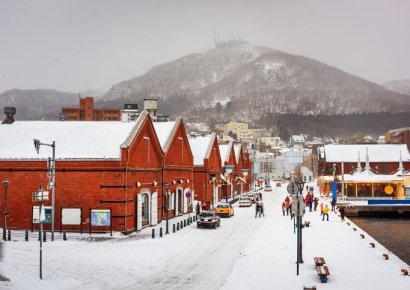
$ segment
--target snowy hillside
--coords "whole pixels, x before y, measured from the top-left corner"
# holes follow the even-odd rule
[[[407,79],[403,80],[396,80],[387,82],[383,84],[383,86],[392,91],[398,92],[404,94],[410,95],[410,79]]]
[[[178,103],[177,111],[169,110],[168,114],[182,114],[189,117],[198,117],[198,111],[203,112],[205,118],[226,118],[235,112],[235,118],[246,121],[253,120],[266,113],[332,114],[346,114],[368,112],[395,112],[410,111],[410,96],[390,91],[383,87],[306,57],[293,55],[267,48],[242,43],[215,48],[203,53],[192,54],[168,63],[156,66],[142,76],[114,85],[110,91],[102,97],[106,101],[118,103],[122,100],[141,102],[143,98],[158,97],[165,103],[163,108],[167,109],[169,103]]]

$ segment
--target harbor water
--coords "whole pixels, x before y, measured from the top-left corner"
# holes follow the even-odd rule
[[[406,219],[376,218],[350,218],[354,223],[370,235],[388,249],[409,265],[410,265],[410,219]]]

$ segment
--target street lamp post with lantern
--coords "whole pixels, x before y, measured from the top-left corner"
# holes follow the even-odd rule
[[[54,219],[55,207],[55,162],[56,162],[55,158],[55,154],[56,142],[54,141],[50,144],[45,143],[41,143],[39,139],[34,139],[34,145],[37,152],[37,154],[39,154],[40,146],[42,145],[52,147],[52,158],[50,163],[51,169],[50,167],[51,175],[51,183],[49,183],[50,188],[51,186],[52,192],[52,207],[51,224],[52,222],[51,229],[51,240],[54,241],[54,225],[55,217]]]

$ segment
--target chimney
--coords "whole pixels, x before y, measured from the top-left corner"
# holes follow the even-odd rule
[[[2,124],[11,124],[15,121],[13,116],[16,114],[16,108],[14,107],[4,107],[4,113],[6,116],[7,117],[3,120]]]

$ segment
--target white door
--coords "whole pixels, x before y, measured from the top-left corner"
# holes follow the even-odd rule
[[[178,190],[175,195],[176,202],[175,203],[175,215],[179,214],[178,209],[179,205],[178,207],[179,203],[178,204],[179,200],[178,195]]]
[[[157,192],[154,192],[151,197],[151,225],[156,225],[158,223],[157,206]]]
[[[138,194],[137,197],[137,230],[141,230],[142,226],[142,199],[141,194]]]
[[[183,198],[184,202],[183,207],[183,212],[186,213],[188,212],[188,198],[185,196],[187,191],[189,190],[186,190],[183,194]]]

